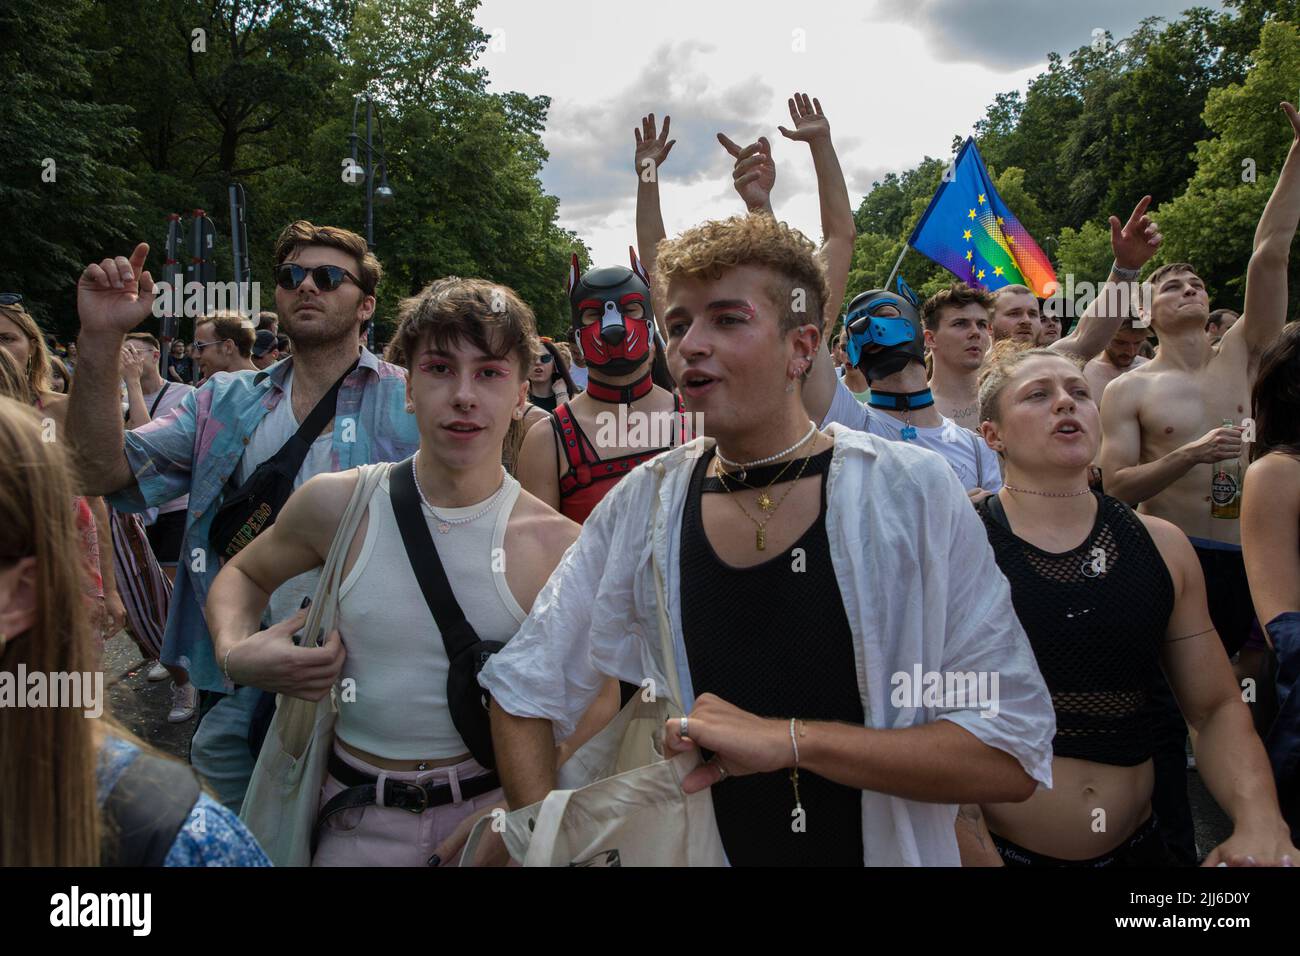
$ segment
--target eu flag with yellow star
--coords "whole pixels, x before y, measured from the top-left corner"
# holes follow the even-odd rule
[[[1051,294],[1047,284],[1056,282],[1055,273],[1047,257],[997,194],[972,136],[966,140],[908,241],[909,246],[941,265],[967,284],[993,291],[1010,284],[1024,284],[1042,298]]]

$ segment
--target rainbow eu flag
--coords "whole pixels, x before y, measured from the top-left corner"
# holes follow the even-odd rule
[[[1024,284],[1042,298],[1051,294],[1048,284],[1056,281],[1055,273],[1047,257],[997,194],[973,138],[968,138],[961,148],[952,166],[908,240],[908,245],[942,266],[966,283],[993,291],[1009,284]]]

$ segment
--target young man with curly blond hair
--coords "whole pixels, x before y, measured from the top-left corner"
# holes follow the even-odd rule
[[[567,737],[608,678],[680,690],[682,718],[669,721],[664,734],[667,754],[700,747],[714,754],[683,781],[688,793],[709,787],[723,847],[732,865],[957,865],[956,806],[979,793],[1019,802],[1050,780],[1052,705],[977,517],[952,470],[931,452],[834,425],[822,433],[803,407],[802,382],[821,344],[821,318],[828,287],[810,240],[765,215],[703,224],[659,246],[656,275],[668,340],[668,362],[690,412],[701,412],[705,435],[639,466],[605,496],[540,594],[517,637],[482,670],[479,682],[493,694],[493,736],[505,794],[512,808],[532,804],[555,786],[555,740]],[[917,672],[996,672],[1000,686],[987,706],[899,695],[899,676]],[[660,600],[675,664],[671,682],[660,642]]]

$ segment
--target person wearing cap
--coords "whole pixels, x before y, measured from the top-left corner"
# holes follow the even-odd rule
[[[262,370],[279,361],[281,357],[276,334],[268,329],[263,329],[256,332],[254,343],[251,350],[252,363],[257,369]]]

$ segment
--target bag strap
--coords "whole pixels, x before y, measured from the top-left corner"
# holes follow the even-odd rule
[[[154,418],[157,407],[169,389],[171,383],[164,381],[163,385],[151,406],[149,410],[149,414],[150,420]]]
[[[657,470],[658,476],[653,493],[654,504],[649,531],[652,540],[651,547],[651,561],[655,578],[656,590],[656,605],[663,662],[673,700],[678,708],[685,709],[677,671],[671,627],[667,613],[666,589],[663,575],[655,554],[653,541],[656,525],[661,507],[661,493],[665,469],[661,462]]]
[[[329,420],[335,416],[338,395],[344,381],[359,365],[359,357],[319,400],[294,434],[275,454],[272,459],[287,475],[296,475],[310,450],[311,446]]]
[[[523,867],[554,866],[556,862],[556,845],[568,805],[576,791],[571,789],[552,790],[543,800],[537,813],[536,822],[525,857],[521,864]]]
[[[983,481],[983,458],[980,447],[980,437],[975,432],[968,430],[970,434],[976,467],[977,488],[985,489]]]
[[[389,486],[393,509],[408,559],[419,583],[422,593],[440,631],[449,661],[479,642],[479,638],[464,614],[454,595],[422,511],[420,497],[412,471],[413,457],[393,465],[389,475]]]
[[[193,771],[187,766],[176,761],[141,752],[124,771],[106,800],[104,814],[116,829],[118,841],[104,850],[104,865],[117,867],[159,867],[163,865],[170,850],[200,795],[200,785]]]

